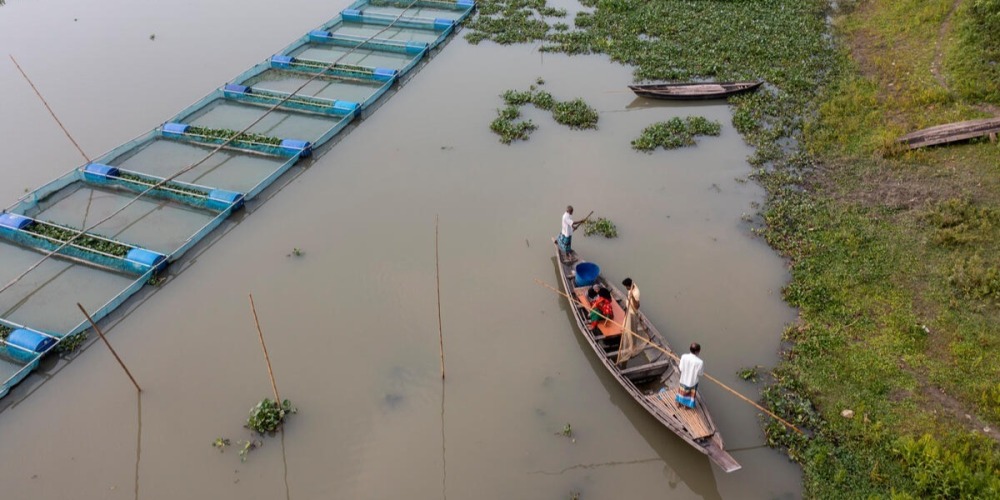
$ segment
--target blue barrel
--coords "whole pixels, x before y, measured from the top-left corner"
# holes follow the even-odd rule
[[[584,287],[593,285],[600,274],[600,268],[597,264],[590,262],[581,262],[575,266],[575,283],[577,287]]]
[[[16,329],[7,337],[7,354],[18,361],[27,362],[35,358],[37,354],[45,353],[55,342],[55,339],[40,334],[26,329]],[[16,346],[22,349],[18,349],[10,346]]]

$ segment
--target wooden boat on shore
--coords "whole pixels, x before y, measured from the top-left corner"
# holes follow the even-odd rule
[[[568,296],[572,296],[571,305],[577,329],[593,350],[598,359],[631,397],[662,424],[696,449],[708,456],[710,460],[726,472],[734,472],[742,467],[725,449],[723,441],[699,392],[695,409],[681,406],[674,401],[680,375],[678,364],[670,348],[661,335],[640,310],[637,314],[638,323],[633,329],[651,342],[636,341],[638,353],[622,364],[617,363],[623,330],[621,324],[625,316],[623,306],[627,296],[603,276],[598,276],[596,284],[610,289],[613,299],[614,321],[602,321],[597,326],[602,335],[596,335],[588,329],[589,304],[586,298],[587,287],[576,287],[575,265],[582,261],[566,264],[566,255],[554,244],[563,289]]]
[[[995,142],[1000,131],[1000,117],[993,118],[965,121],[936,126],[909,133],[899,138],[897,142],[911,150],[924,147],[967,140],[979,137],[988,136]]]
[[[720,99],[756,90],[764,82],[758,81],[745,81],[741,82],[730,82],[678,83],[630,85],[628,86],[637,96],[656,99],[675,100],[695,100]]]

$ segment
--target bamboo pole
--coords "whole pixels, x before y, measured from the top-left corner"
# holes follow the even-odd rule
[[[440,361],[441,378],[445,379],[445,362],[443,344],[443,332],[441,306],[440,285],[439,245],[439,216],[435,216],[435,255],[436,271],[437,293],[437,306],[439,329],[439,339]]]
[[[79,308],[93,327],[119,364],[124,370],[136,388],[138,393],[143,391],[127,367],[107,340],[102,331],[82,305],[83,304],[77,303]]]
[[[68,131],[51,108],[45,99],[21,67],[12,54],[8,54],[10,58],[24,78],[41,101],[48,111],[67,137],[72,143],[88,163],[92,161],[91,160]]]
[[[718,385],[722,388],[746,402],[800,434],[805,433],[794,425],[755,402],[744,396],[734,389],[708,374],[704,372],[703,376]],[[651,347],[669,356],[674,360],[679,361],[679,357],[674,353],[669,351],[645,338],[625,328],[623,324],[606,317],[597,312],[598,315],[611,322],[623,328],[623,333],[639,339]],[[567,298],[574,305],[578,303],[576,299],[539,279],[533,280],[538,284],[554,292]]]
[[[259,322],[252,294],[250,292],[249,297],[252,313],[259,336],[259,340],[263,351],[267,368],[275,399],[275,403],[280,407],[282,403],[278,393],[274,376],[267,349],[263,338],[263,334]]]

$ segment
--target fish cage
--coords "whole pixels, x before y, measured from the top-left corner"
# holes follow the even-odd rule
[[[211,189],[242,193],[244,201],[252,199],[299,160],[297,156],[282,156],[243,152],[234,148],[220,150],[209,156],[216,145],[174,140],[164,137],[157,131],[151,131],[145,135],[116,148],[98,158],[95,162],[117,168],[122,172],[139,173],[146,176],[164,178],[173,176],[192,165],[199,164],[174,178],[176,182],[200,186],[204,189]]]
[[[419,0],[415,2],[408,0],[359,0],[350,6],[349,9],[358,11],[363,15],[369,18],[383,17],[390,20],[399,17],[421,20],[425,22],[440,19],[450,20],[457,24],[468,18],[471,14],[475,6],[474,2],[470,0],[449,1],[445,0]]]
[[[391,87],[392,81],[334,76],[305,74],[298,72],[270,68],[270,61],[257,65],[235,78],[232,84],[246,87],[252,93],[259,93],[285,95],[295,92],[297,96],[314,98],[330,101],[338,101],[358,104],[358,111],[364,111]]]
[[[359,11],[352,9],[347,9],[341,13],[340,18],[335,19],[314,31],[326,31],[332,35],[353,36],[366,40],[404,42],[419,42],[426,43],[429,49],[433,49],[443,42],[454,29],[455,22],[448,19],[435,19],[430,21],[416,20],[411,20],[404,17],[397,20],[380,16],[366,16]]]
[[[416,53],[403,51],[399,52],[367,48],[354,48],[350,46],[312,41],[308,35],[270,59],[272,68],[337,76],[362,80],[391,81],[408,72],[420,62],[424,52]]]

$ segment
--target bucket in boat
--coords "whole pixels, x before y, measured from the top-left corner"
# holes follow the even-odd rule
[[[583,262],[576,265],[575,270],[575,283],[577,287],[584,287],[593,285],[600,274],[600,268],[597,264],[589,262]]]

